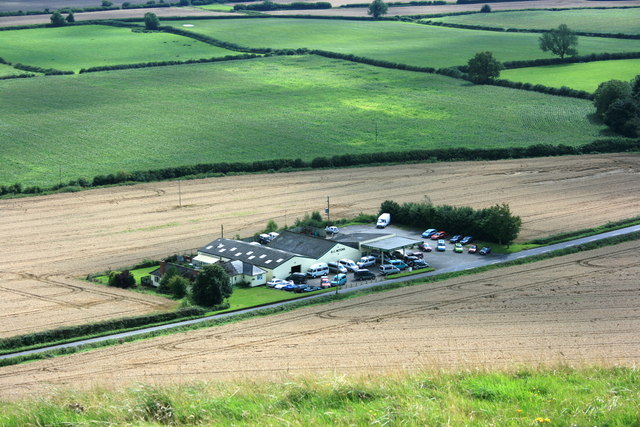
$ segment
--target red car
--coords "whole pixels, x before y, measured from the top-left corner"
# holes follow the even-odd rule
[[[419,249],[424,252],[431,252],[432,250],[432,249],[428,242],[424,242],[420,244]]]
[[[431,240],[435,240],[444,239],[445,235],[446,237],[446,232],[444,231],[439,231],[435,233],[430,237]]]
[[[472,245],[468,247],[468,253],[473,254],[477,252],[477,245]]]

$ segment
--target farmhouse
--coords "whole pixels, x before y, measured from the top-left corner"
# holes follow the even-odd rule
[[[151,280],[151,284],[156,287],[160,286],[159,285],[163,275],[170,269],[174,268],[180,276],[187,278],[190,280],[194,280],[197,274],[197,270],[177,264],[167,263],[165,261],[161,261],[159,267],[149,273]]]

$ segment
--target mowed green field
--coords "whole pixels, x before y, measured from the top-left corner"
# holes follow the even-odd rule
[[[294,48],[313,48],[420,66],[428,66],[436,68],[463,65],[477,52],[489,50],[501,61],[510,61],[554,57],[548,52],[542,52],[538,45],[539,34],[523,34],[456,29],[399,22],[384,22],[300,19],[232,19],[181,21],[175,23],[163,21],[165,25],[179,26],[185,23],[194,25],[189,31],[201,33],[222,40],[249,47]],[[640,40],[628,40],[580,37],[579,54],[610,52],[640,52]]]
[[[624,9],[589,9],[554,11],[524,11],[483,13],[435,18],[429,18],[429,20],[468,25],[478,25],[505,28],[530,29],[547,29],[556,28],[561,24],[565,24],[575,31],[585,32],[606,33],[640,34],[640,8],[626,8]]]
[[[167,33],[155,32],[146,33],[134,32],[127,28],[122,28],[97,25],[85,25],[81,26],[18,30],[0,32],[0,56],[10,62],[69,71],[76,71],[88,67],[160,61],[196,59],[238,54],[237,53],[188,38]]]
[[[566,86],[575,89],[591,92],[595,91],[600,83],[613,79],[628,81],[640,74],[640,59],[630,60],[600,61],[586,63],[564,64],[539,67],[532,67],[508,70],[502,70],[501,78],[514,81],[525,82],[553,87]]]
[[[309,55],[298,57],[275,57],[207,64],[198,64],[76,75],[0,81],[2,138],[0,184],[48,185],[58,183],[58,171],[61,166],[63,181],[102,174],[208,162],[227,162],[299,157],[305,159],[339,154],[454,147],[506,147],[543,143],[575,145],[592,141],[603,128],[590,123],[586,116],[593,111],[592,102],[491,86],[475,86],[465,81],[434,75],[385,69]]]

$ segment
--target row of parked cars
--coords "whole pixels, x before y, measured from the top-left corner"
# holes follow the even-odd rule
[[[422,233],[422,237],[426,239],[437,240],[436,250],[442,252],[446,250],[446,243],[444,239],[448,234],[444,231],[439,231],[435,229],[427,229]],[[454,245],[453,251],[456,253],[464,253],[464,246],[473,242],[473,236],[454,235],[448,241]],[[479,251],[477,245],[472,244],[468,246],[468,253],[472,254],[477,253],[481,255],[488,255],[491,251],[491,247],[483,247]],[[428,242],[423,242],[421,246],[421,250],[428,252],[432,250]]]
[[[331,281],[327,276],[322,276],[318,285],[307,285],[306,280],[307,276],[303,273],[293,273],[286,279],[279,279],[275,278],[266,283],[269,288],[299,293],[308,292],[312,292],[333,287],[346,285],[347,281],[347,275],[342,273],[336,274]]]

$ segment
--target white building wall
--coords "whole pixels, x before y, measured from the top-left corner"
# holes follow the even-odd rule
[[[360,250],[338,243],[331,250],[326,253],[319,259],[315,262],[336,262],[340,259],[350,259],[357,262],[360,258],[361,254]]]

